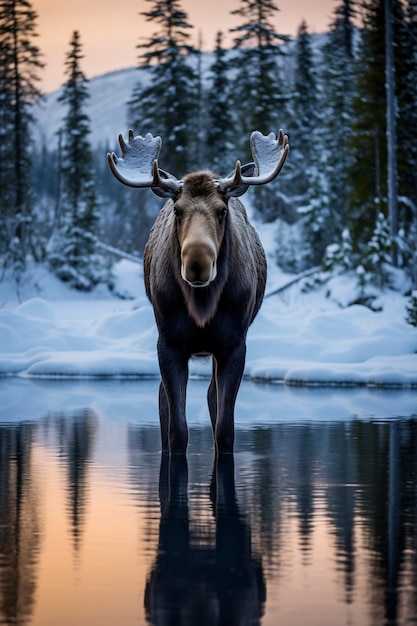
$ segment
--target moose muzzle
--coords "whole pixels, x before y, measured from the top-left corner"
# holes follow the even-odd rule
[[[206,287],[216,278],[217,272],[217,255],[214,245],[209,241],[205,242],[189,241],[186,238],[181,251],[181,277],[192,287],[197,288]]]

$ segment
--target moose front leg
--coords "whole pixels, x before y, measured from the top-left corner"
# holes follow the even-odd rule
[[[160,425],[162,448],[163,452],[169,451],[169,409],[167,397],[163,381],[161,381],[159,389],[159,409]]]
[[[210,416],[212,425],[213,432],[213,436],[215,436],[215,432],[217,419],[217,363],[215,358],[213,354],[212,359],[212,376],[208,390],[207,395],[207,399],[209,411]]]
[[[162,380],[159,395],[159,406],[162,443],[163,450],[169,449],[171,453],[181,453],[186,452],[188,441],[188,431],[185,412],[186,404],[186,389],[188,378],[188,361],[180,351],[170,347],[159,339],[158,344],[158,357]]]
[[[215,427],[215,440],[217,452],[223,452],[232,453],[234,442],[234,409],[237,395],[244,371],[246,348],[244,339],[231,349],[223,351],[221,355],[216,355],[217,369],[217,419]]]

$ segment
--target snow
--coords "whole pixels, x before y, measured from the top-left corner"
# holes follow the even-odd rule
[[[255,381],[270,381],[293,385],[392,386],[417,388],[417,329],[405,323],[405,308],[407,300],[399,291],[376,292],[378,297],[372,304],[381,311],[375,312],[362,305],[345,306],[356,297],[355,276],[344,275],[336,277],[319,289],[304,293],[300,284],[295,284],[281,294],[265,298],[262,308],[248,334],[245,376]],[[18,300],[12,281],[3,280],[0,284],[0,375],[30,378],[159,378],[156,350],[157,334],[152,308],[145,295],[141,265],[124,259],[115,265],[115,293],[124,293],[125,299],[120,299],[102,286],[88,295],[72,291],[41,266],[32,266],[20,288],[21,304]],[[291,279],[270,262],[267,293]],[[211,366],[209,359],[190,361],[190,374],[195,377],[210,376]],[[259,231],[265,230],[264,245],[271,239],[271,225],[264,225]]]
[[[92,78],[90,82],[90,97],[86,105],[86,112],[91,122],[91,134],[90,139],[92,146],[103,146],[103,154],[108,147],[115,149],[119,132],[127,132],[127,104],[131,98],[133,89],[139,78],[137,68],[128,68]],[[65,114],[65,104],[60,101],[61,90],[57,90],[45,96],[35,105],[34,116],[37,122],[33,130],[35,140],[41,145],[45,143],[51,149],[56,148],[58,143],[58,131],[62,126],[62,121]],[[144,71],[141,75],[142,82],[147,80],[147,76]],[[138,132],[143,129],[136,129]]]
[[[131,67],[94,77],[89,80],[89,91],[90,97],[86,103],[86,112],[91,123],[91,132],[88,138],[92,147],[103,149],[103,156],[108,149],[118,151],[117,136],[121,133],[126,136],[132,122],[128,118],[128,104],[138,83],[144,86],[148,85],[152,77],[146,68]],[[66,112],[65,103],[59,100],[62,93],[62,88],[44,96],[35,104],[33,113],[36,121],[32,130],[34,139],[38,142],[39,147],[46,144],[49,150],[58,149],[58,132],[62,127],[62,122]],[[204,76],[213,59],[212,53],[204,53],[202,57],[203,70]],[[153,129],[141,128],[134,128],[135,134],[139,134]],[[167,137],[162,139],[167,142]]]

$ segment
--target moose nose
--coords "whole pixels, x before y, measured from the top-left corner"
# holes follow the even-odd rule
[[[182,254],[181,276],[184,280],[193,287],[205,287],[215,278],[217,273],[216,266],[216,262],[214,250],[209,246],[203,245],[189,245],[183,247]]]
[[[210,282],[213,271],[212,265],[209,267],[203,266],[202,267],[200,263],[196,262],[186,266],[185,271],[185,276],[188,283],[195,287],[199,287],[206,286]]]

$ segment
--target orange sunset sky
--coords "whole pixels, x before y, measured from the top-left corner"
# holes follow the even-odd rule
[[[40,73],[42,81],[40,85],[43,92],[47,93],[60,87],[64,81],[64,62],[73,30],[80,31],[84,54],[82,68],[88,78],[114,70],[135,66],[137,62],[137,53],[136,46],[140,41],[140,37],[150,37],[155,30],[155,24],[149,23],[139,13],[150,9],[153,5],[145,0],[101,0],[97,2],[82,0],[32,0],[32,5],[38,15],[37,26],[38,37],[37,44],[41,50],[46,67]],[[195,45],[201,32],[204,51],[213,49],[216,31],[223,30],[225,38],[225,45],[232,40],[227,30],[242,23],[240,16],[232,16],[230,12],[240,7],[240,0],[182,0],[180,6],[188,13],[188,20],[195,28],[189,31]],[[275,15],[275,26],[278,33],[295,35],[302,19],[306,19],[310,32],[322,32],[327,30],[335,7],[338,3],[333,0],[276,0],[276,6],[280,9]]]

